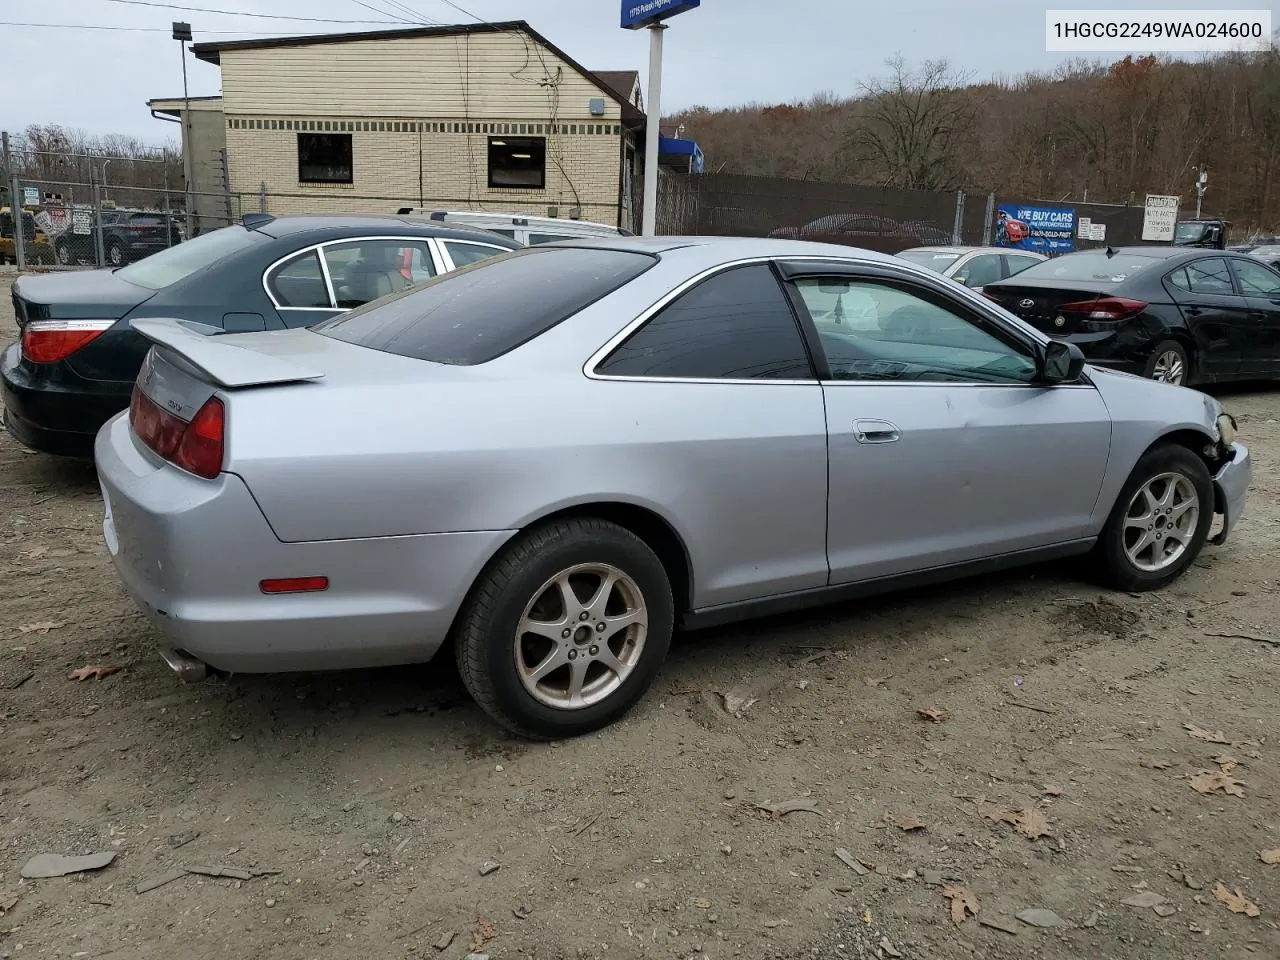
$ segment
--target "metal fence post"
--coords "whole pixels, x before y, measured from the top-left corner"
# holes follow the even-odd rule
[[[983,236],[982,245],[987,246],[991,245],[992,236],[993,222],[995,211],[996,196],[994,192],[990,192],[987,198],[983,229]]]
[[[963,227],[963,215],[965,203],[965,192],[960,188],[956,193],[956,197],[952,241],[953,245],[960,245],[963,241],[962,231]]]
[[[106,262],[102,232],[101,185],[95,177],[91,165],[90,172],[94,225],[93,231],[96,257],[96,265],[100,267],[104,266]]]
[[[267,189],[265,182],[260,182],[259,197],[259,212],[264,214],[268,212]]]
[[[228,161],[226,149],[219,149],[219,160],[221,181],[227,224],[231,225],[234,221],[232,209],[232,201],[230,189]]]

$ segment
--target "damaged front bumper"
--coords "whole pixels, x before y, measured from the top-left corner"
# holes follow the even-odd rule
[[[1215,512],[1223,515],[1222,529],[1209,541],[1216,545],[1224,543],[1232,529],[1243,515],[1246,493],[1252,477],[1252,462],[1247,447],[1240,442],[1226,444],[1226,458],[1213,477],[1213,485],[1215,496]]]

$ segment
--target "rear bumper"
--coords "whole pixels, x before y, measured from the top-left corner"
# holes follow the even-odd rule
[[[1215,494],[1215,511],[1223,514],[1223,527],[1211,542],[1215,544],[1223,544],[1244,512],[1246,493],[1252,477],[1252,465],[1249,450],[1242,444],[1236,443],[1231,446],[1232,458],[1218,470],[1213,479]]]
[[[155,461],[136,446],[125,416],[110,421],[98,435],[94,453],[105,500],[104,536],[114,565],[128,593],[165,637],[165,643],[224,671],[258,673],[383,666],[428,661],[445,640],[466,593],[488,559],[512,535],[509,530],[283,544],[275,537],[241,477],[229,473],[209,482]],[[267,596],[257,586],[266,577],[328,576],[330,588],[318,593]]]
[[[0,357],[0,399],[4,400],[4,427],[23,445],[42,452],[60,455],[87,458],[92,456],[95,434],[105,422],[128,406],[132,384],[109,381],[86,381],[67,373],[62,364],[51,364],[48,371],[36,377],[21,366],[20,345],[14,342]]]

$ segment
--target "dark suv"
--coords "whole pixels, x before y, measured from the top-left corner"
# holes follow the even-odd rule
[[[121,266],[182,242],[183,237],[175,217],[163,212],[127,210],[102,210],[101,219],[103,257],[108,266]],[[54,240],[54,252],[59,263],[66,265],[81,263],[95,264],[97,259],[94,229],[91,221],[88,233],[76,233],[71,227]]]

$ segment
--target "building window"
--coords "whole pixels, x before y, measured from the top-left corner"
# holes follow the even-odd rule
[[[522,188],[541,189],[545,188],[546,143],[544,138],[490,137],[488,141],[488,161],[489,173],[488,180],[490,188]]]
[[[301,133],[297,135],[298,141],[298,161],[299,181],[305,183],[353,183],[353,165],[352,138],[350,134],[319,134]]]

